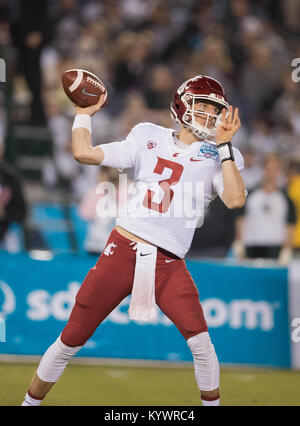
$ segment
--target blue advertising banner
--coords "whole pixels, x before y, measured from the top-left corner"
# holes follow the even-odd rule
[[[241,266],[230,266],[219,263],[194,261],[190,260],[187,265],[197,285],[211,336],[220,362],[227,363],[290,367],[287,269],[254,268]],[[47,261],[35,260],[24,254],[12,254],[0,253],[0,318],[5,320],[6,339],[0,343],[0,354],[42,355],[57,337],[65,326],[74,303],[75,296],[87,272],[95,263],[97,259],[93,257],[62,255]],[[128,311],[130,300],[129,296],[117,307],[97,330],[77,356],[96,357],[180,361],[192,361],[191,355],[184,339],[173,324],[159,310],[157,318],[150,323],[140,323],[129,320]]]
[[[230,363],[288,366],[290,365],[290,341],[288,327],[288,290],[287,269],[256,268],[240,266],[225,266],[220,264],[208,263],[189,262],[189,269],[197,285],[211,336],[221,362]]]

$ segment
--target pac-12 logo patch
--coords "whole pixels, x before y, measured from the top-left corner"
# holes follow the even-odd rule
[[[199,157],[204,157],[204,158],[217,160],[218,156],[218,152],[217,147],[207,142],[203,143],[197,155]]]
[[[154,148],[157,144],[156,142],[152,141],[148,141],[147,144],[147,146],[149,150]]]

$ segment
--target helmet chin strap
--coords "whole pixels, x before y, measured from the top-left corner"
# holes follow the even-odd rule
[[[194,135],[198,138],[203,139],[207,139],[208,135],[208,133],[191,126],[191,129]]]
[[[190,124],[190,126],[194,135],[202,139],[214,139],[216,131],[216,129],[215,127],[211,129],[210,129],[205,126],[201,125],[195,121],[197,120],[195,118],[192,114],[192,121]],[[209,118],[210,117],[207,117],[207,122]]]
[[[199,139],[207,140],[211,143],[215,145],[216,145],[215,139],[214,135],[210,135],[206,132],[196,129],[192,127],[191,128],[191,129],[194,135]]]

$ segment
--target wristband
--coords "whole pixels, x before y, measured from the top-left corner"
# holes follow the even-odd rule
[[[84,128],[88,130],[90,134],[92,133],[91,124],[91,116],[87,114],[77,114],[74,119],[72,130],[73,131],[78,128]]]
[[[227,142],[217,145],[219,156],[219,157],[222,163],[225,161],[229,160],[234,161],[234,157],[233,150],[231,142]]]

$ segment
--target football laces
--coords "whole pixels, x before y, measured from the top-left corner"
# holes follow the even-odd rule
[[[88,76],[87,78],[87,82],[91,83],[92,84],[96,87],[102,89],[100,90],[105,91],[105,89],[103,85],[98,81],[94,79],[93,78]]]

